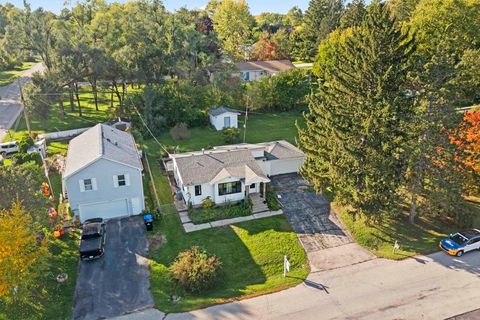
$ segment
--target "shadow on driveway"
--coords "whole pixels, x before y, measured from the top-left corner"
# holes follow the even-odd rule
[[[134,217],[109,220],[107,223],[105,253],[102,258],[92,261],[80,261],[75,294],[73,315],[73,319],[94,319],[118,316],[136,310],[143,309],[153,306],[153,299],[150,291],[148,262],[146,258],[147,250],[147,244],[142,217]]]

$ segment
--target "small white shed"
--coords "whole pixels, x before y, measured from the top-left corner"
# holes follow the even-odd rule
[[[218,108],[209,110],[210,123],[217,131],[221,131],[225,128],[238,128],[238,115],[241,115],[237,110],[228,108],[223,106]]]

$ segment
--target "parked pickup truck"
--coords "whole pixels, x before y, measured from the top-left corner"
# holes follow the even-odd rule
[[[104,253],[104,248],[106,236],[105,231],[105,225],[102,219],[99,218],[97,219],[86,220],[83,225],[79,251],[81,260],[91,260],[102,257]]]

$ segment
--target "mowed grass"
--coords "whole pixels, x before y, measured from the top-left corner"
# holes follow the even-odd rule
[[[306,278],[309,272],[308,262],[304,251],[298,241],[296,236],[283,216],[261,219],[220,228],[215,228],[186,234],[173,207],[167,207],[162,210],[162,218],[155,222],[154,233],[149,236],[158,236],[162,235],[166,237],[166,243],[151,252],[151,288],[156,307],[165,312],[178,312],[192,310],[215,304],[228,302],[234,299],[240,299],[268,293],[284,289],[296,285]],[[219,257],[222,263],[222,272],[215,287],[209,291],[196,295],[187,293],[173,284],[170,279],[168,268],[179,252],[193,247],[198,246]],[[287,255],[291,264],[291,271],[287,277],[283,277],[283,255]],[[177,302],[172,302],[169,297],[173,294],[181,295],[181,300]]]
[[[380,223],[367,223],[366,219],[362,217],[354,217],[346,208],[335,208],[338,215],[355,240],[357,242],[375,254],[380,257],[397,260],[416,255],[432,253],[438,251],[438,243],[442,238],[459,229],[452,223],[446,223],[437,218],[421,216],[417,218],[415,225],[409,224],[407,215],[405,214],[395,218],[390,217],[386,218]],[[400,249],[393,252],[393,246],[396,240],[400,246]]]
[[[39,279],[35,286],[29,293],[28,299],[6,304],[0,303],[0,319],[70,319],[71,317],[76,280],[78,261],[78,249],[79,233],[75,231],[59,239],[53,239],[49,240],[50,262],[47,269],[39,275]],[[68,279],[63,283],[57,283],[56,278],[59,273],[67,273]]]
[[[29,69],[33,67],[37,62],[23,62],[21,65],[17,66],[12,69],[0,71],[0,86],[4,86],[9,84],[11,83],[23,73],[24,71]]]
[[[246,134],[246,143],[256,143],[277,140],[286,140],[294,144],[298,133],[295,123],[298,121],[302,126],[304,122],[300,112],[283,112],[279,113],[253,113],[248,115]],[[190,138],[185,140],[176,140],[172,138],[169,132],[165,132],[156,138],[164,145],[178,147],[179,152],[199,150],[203,148],[208,149],[213,147],[226,144],[225,140],[221,131],[217,131],[209,126],[190,128]],[[240,130],[240,142],[243,142],[244,130],[243,126],[245,120],[245,116],[240,116],[238,126]],[[154,152],[160,148],[157,143],[152,139],[147,139],[146,146]]]

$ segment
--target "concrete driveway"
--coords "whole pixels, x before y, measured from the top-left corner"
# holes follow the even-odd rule
[[[95,319],[113,317],[154,306],[150,288],[148,263],[145,257],[147,253],[147,243],[144,232],[142,217],[137,216],[128,218],[116,219],[108,221],[106,229],[106,238],[105,253],[103,257],[94,261],[80,262],[75,293],[73,319]]]
[[[326,270],[362,262],[375,258],[375,256],[360,246],[354,243],[350,235],[346,232],[334,213],[331,210],[329,201],[324,196],[310,191],[311,188],[305,180],[298,174],[288,174],[271,177],[271,182],[272,186],[281,197],[279,200],[282,205],[287,219],[296,233],[304,248],[308,255],[312,271]]]

